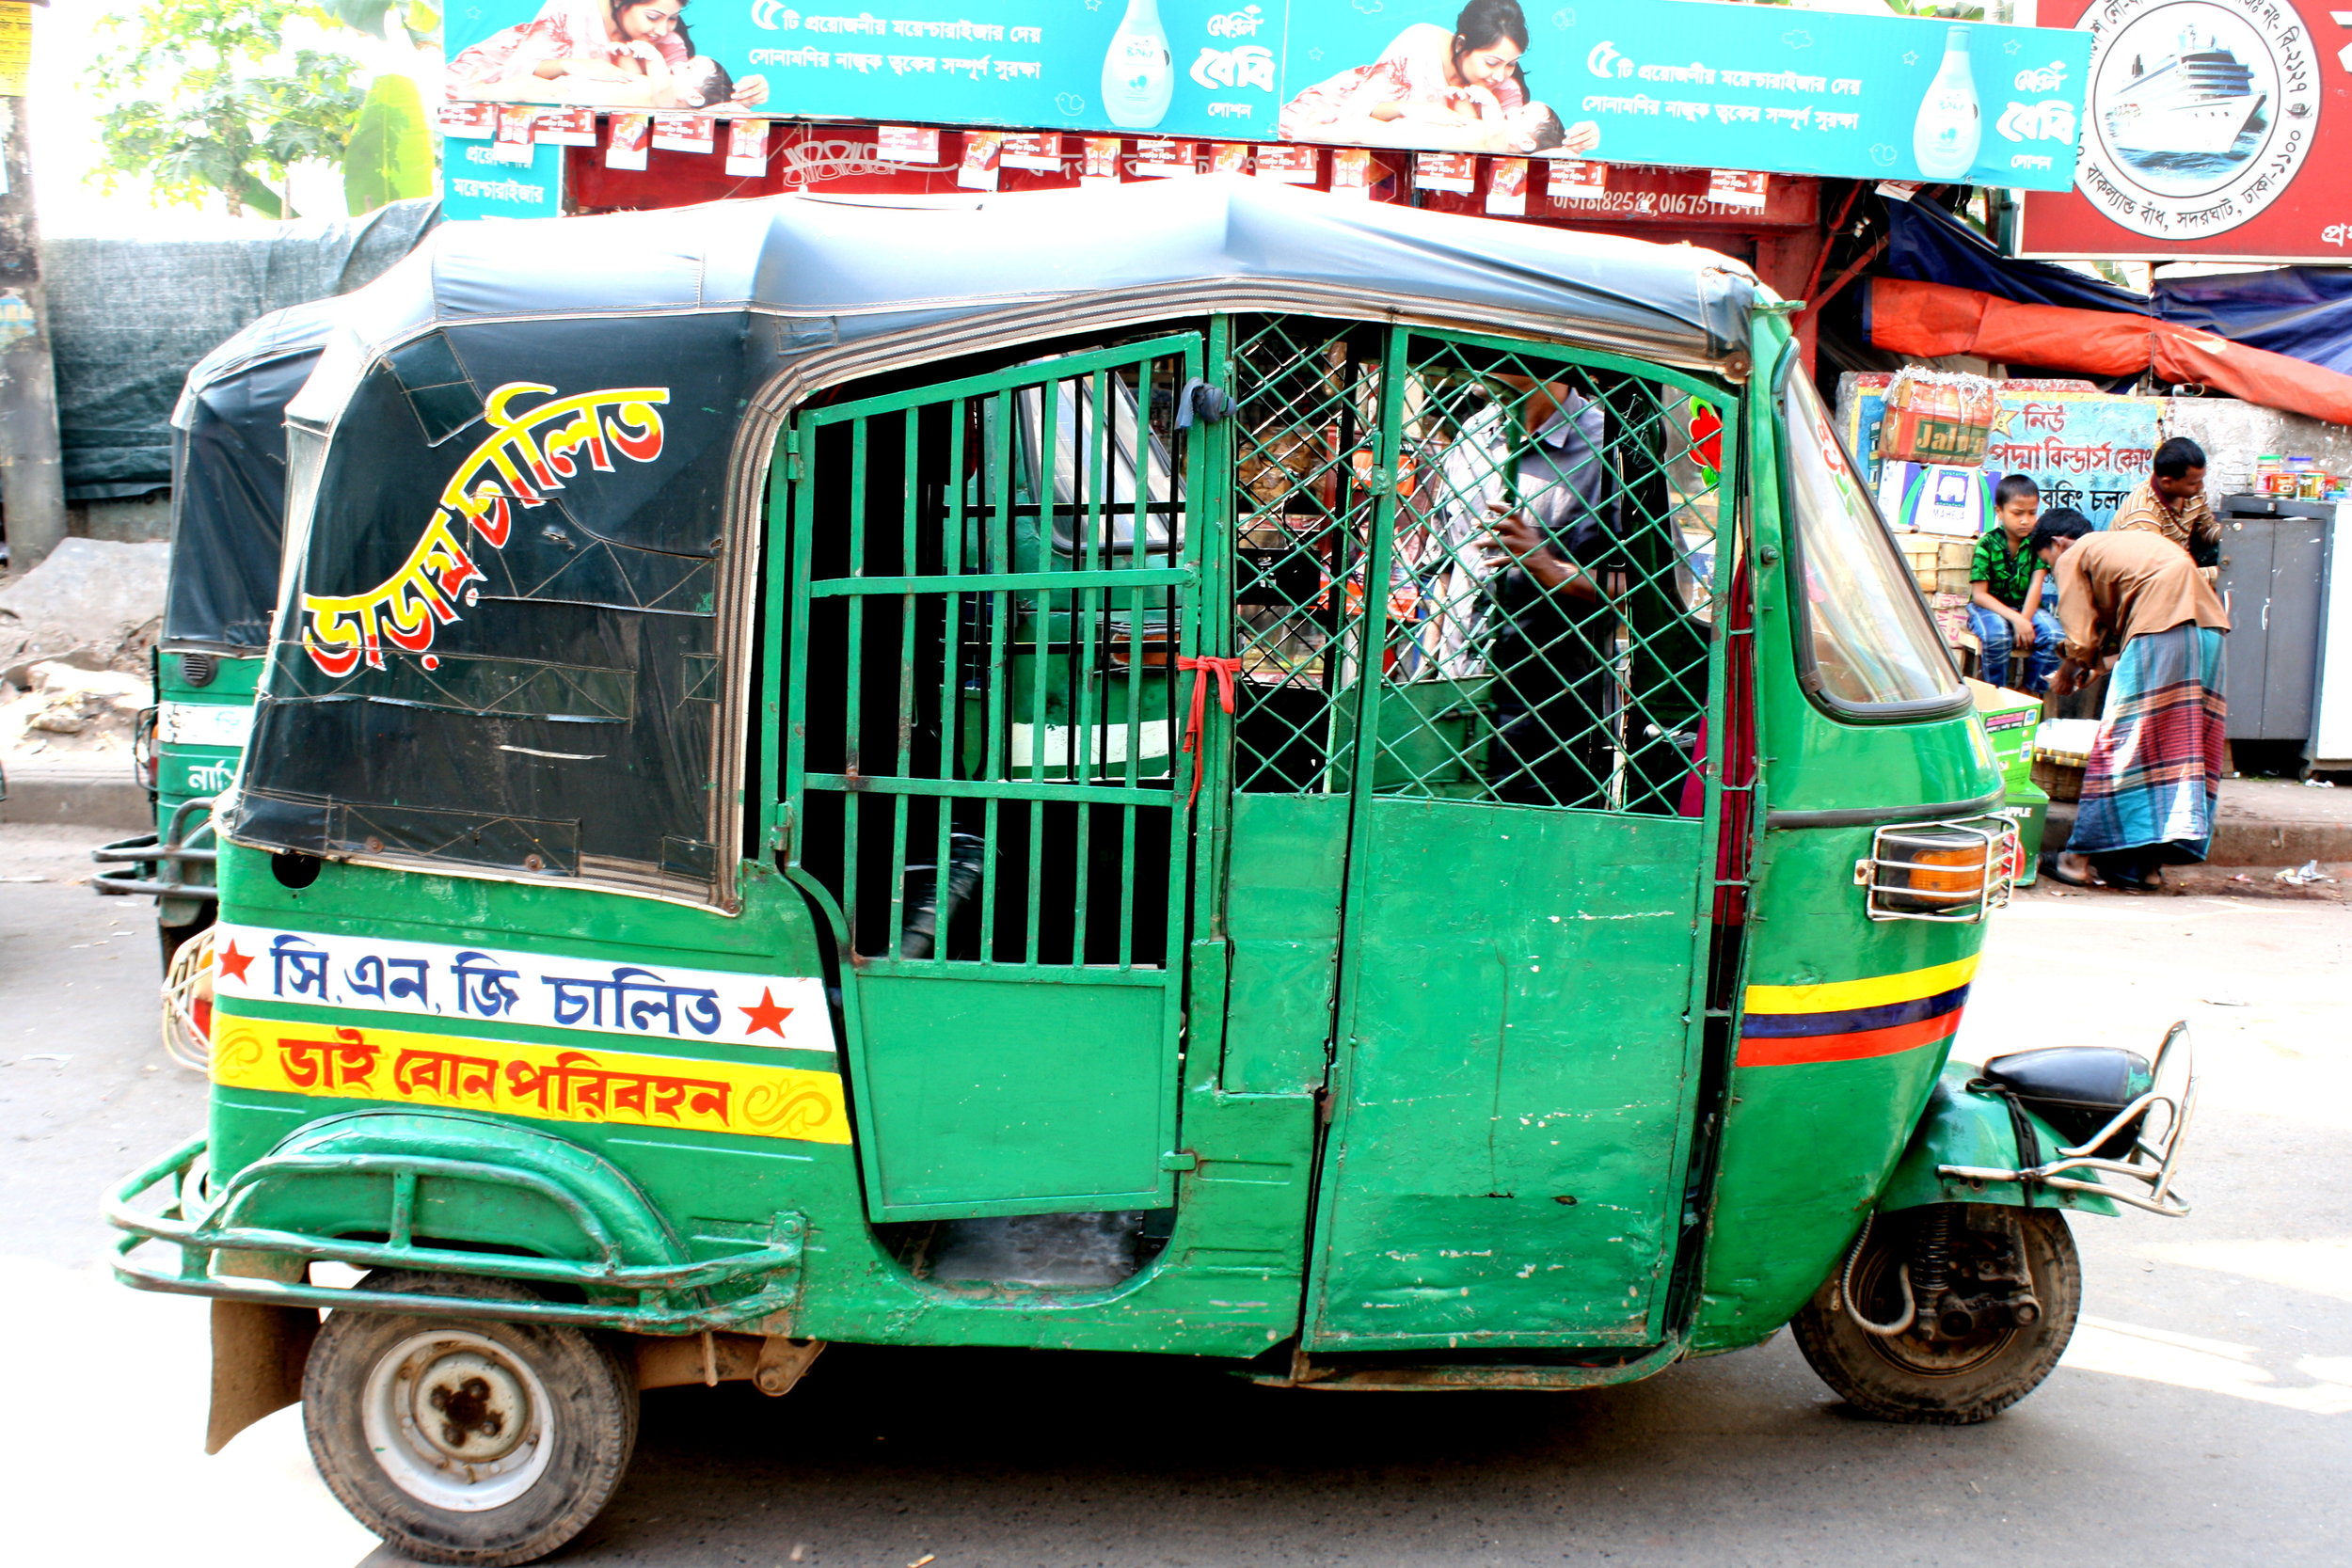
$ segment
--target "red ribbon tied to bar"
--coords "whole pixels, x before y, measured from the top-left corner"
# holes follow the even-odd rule
[[[1195,777],[1187,803],[1188,812],[1196,801],[1203,775],[1205,753],[1201,742],[1209,674],[1217,677],[1222,712],[1231,717],[1235,711],[1235,676],[1241,672],[1242,660],[1239,657],[1179,656],[1176,660],[1178,670],[1194,672],[1188,725],[1179,750],[1195,755]]]

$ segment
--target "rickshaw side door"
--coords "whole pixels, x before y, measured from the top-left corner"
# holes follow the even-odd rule
[[[829,909],[843,945],[840,979],[861,1165],[870,1218],[892,1221],[1168,1207],[1173,1200],[1189,802],[1176,782],[1178,661],[1196,646],[1200,540],[1215,520],[1199,503],[1192,444],[1169,417],[1178,390],[1201,373],[1202,339],[1183,333],[802,413],[787,439],[789,568],[771,584],[769,669],[782,672],[780,834],[793,876]]]
[[[1329,1123],[1321,1157],[1304,1328],[1307,1348],[1377,1350],[1656,1343],[1681,1224],[1715,821],[1713,782],[1695,771],[1721,658],[1696,603],[1709,596],[1716,497],[1731,495],[1717,422],[1726,400],[1632,363],[1468,336],[1274,319],[1235,328],[1233,442],[1239,457],[1232,650],[1242,661],[1233,769],[1238,797],[1226,900],[1235,935],[1232,1041],[1297,1031],[1298,994],[1277,1008],[1237,983],[1272,961],[1237,939],[1264,924],[1266,876],[1295,903],[1300,879],[1249,861],[1257,820],[1323,834],[1338,918],[1327,981]],[[1518,598],[1484,562],[1489,501],[1536,515],[1608,583],[1609,609]],[[1315,947],[1313,923],[1295,915],[1284,928],[1283,956]],[[1560,442],[1531,457],[1539,427]],[[1587,438],[1561,436],[1546,406]]]

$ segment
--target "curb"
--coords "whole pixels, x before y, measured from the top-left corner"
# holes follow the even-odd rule
[[[2317,819],[2278,821],[2231,815],[2226,793],[2222,813],[2217,819],[2205,865],[2242,868],[2297,866],[2314,861],[2325,864],[2352,862],[2352,822]],[[2073,802],[2054,802],[2048,807],[2042,847],[2048,853],[2064,847],[2071,834],[2077,808]]]
[[[147,790],[128,777],[128,763],[98,772],[33,767],[21,762],[8,765],[6,800],[0,800],[0,824],[70,824],[107,832],[127,833],[154,829],[153,807]]]

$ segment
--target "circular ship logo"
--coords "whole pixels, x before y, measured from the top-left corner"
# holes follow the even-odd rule
[[[2076,184],[2113,222],[2143,234],[2185,241],[2228,231],[2258,214],[2291,183],[2312,144],[2320,108],[2320,58],[2296,11],[2280,3],[2241,11],[2204,0],[2106,0],[2087,12],[2080,25],[2094,35],[2087,119]]]

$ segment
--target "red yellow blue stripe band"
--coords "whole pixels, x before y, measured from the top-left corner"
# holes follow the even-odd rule
[[[1863,1059],[1903,1053],[1947,1040],[1956,1032],[1978,959],[1974,958],[1895,974],[1806,985],[1749,987],[1738,1066],[1783,1066]]]

